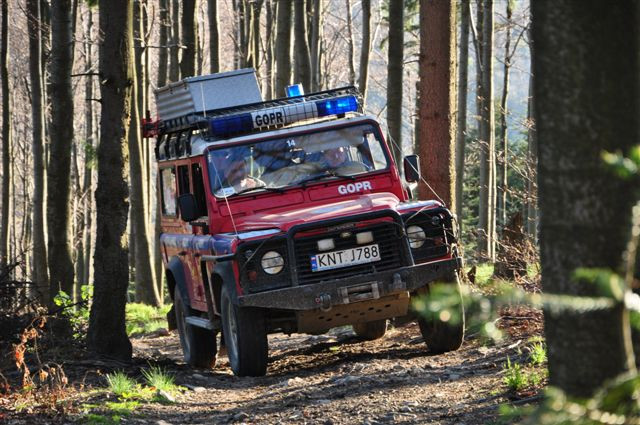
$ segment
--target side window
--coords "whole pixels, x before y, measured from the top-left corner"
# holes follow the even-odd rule
[[[173,167],[169,168],[161,168],[160,172],[162,193],[162,211],[163,215],[176,216],[176,186],[175,171]]]
[[[208,216],[206,198],[203,180],[202,171],[201,165],[196,163],[192,165],[192,172],[193,192],[196,199],[198,211],[198,216]]]
[[[190,193],[189,168],[187,165],[178,166],[178,182],[179,194]]]
[[[373,133],[365,133],[366,143],[370,150],[370,155],[373,160],[373,169],[376,170],[383,169],[387,167],[387,163],[381,143],[378,141]]]

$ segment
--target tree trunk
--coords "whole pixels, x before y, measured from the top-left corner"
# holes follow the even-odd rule
[[[311,87],[311,92],[319,91],[321,86],[321,79],[320,75],[321,65],[321,56],[320,41],[322,37],[322,29],[321,20],[323,4],[323,0],[310,0],[313,5],[313,11],[311,19],[310,44],[309,48],[310,52]]]
[[[291,0],[279,0],[277,8],[277,20],[275,53],[276,65],[275,88],[274,98],[279,98],[285,96],[285,88],[290,84],[291,78],[291,8],[292,4]]]
[[[602,151],[627,151],[638,143],[639,133],[637,119],[640,114],[638,87],[640,71],[638,63],[639,40],[636,2],[629,0],[613,4],[601,2],[584,3],[564,0],[532,2],[533,25],[536,116],[539,149],[538,175],[539,189],[542,283],[544,292],[550,294],[593,295],[598,293],[595,285],[572,280],[572,275],[578,267],[618,269],[630,235],[631,207],[636,199],[637,187],[634,182],[619,179],[602,165]],[[583,313],[545,311],[545,332],[548,348],[549,383],[565,391],[571,396],[588,397],[606,381],[634,368],[630,337],[628,312],[620,304],[617,308]]]
[[[135,269],[135,281],[136,301],[142,303],[155,306],[160,306],[161,302],[155,283],[155,272],[151,265],[152,256],[150,252],[146,219],[147,206],[144,198],[145,176],[145,166],[142,155],[142,140],[140,128],[141,111],[145,109],[145,100],[143,84],[145,77],[143,62],[144,48],[141,43],[145,33],[143,28],[144,12],[141,2],[134,1],[133,31],[134,39],[134,55],[135,71],[132,75],[133,89],[132,95],[135,100],[131,107],[131,120],[128,138],[129,148],[130,196],[131,230],[130,237],[135,247],[133,254],[133,265]]]
[[[249,28],[250,28],[248,40],[249,51],[248,56],[248,62],[247,66],[252,67],[256,70],[258,81],[260,81],[259,71],[260,61],[260,46],[261,42],[260,31],[260,17],[262,5],[262,0],[256,0],[250,3],[249,14]]]
[[[418,185],[419,199],[441,199],[448,207],[455,208],[455,152],[456,62],[455,58],[456,48],[456,20],[455,3],[441,0],[428,0],[420,3],[420,72],[419,141],[421,167],[428,186],[421,181]]]
[[[220,71],[219,56],[219,48],[218,15],[217,0],[208,0],[208,15],[210,51],[210,73],[217,73]]]
[[[102,110],[100,143],[98,147],[98,183],[96,191],[97,225],[97,241],[95,255],[94,297],[91,309],[87,339],[89,349],[98,353],[126,361],[131,360],[132,348],[125,330],[125,309],[128,280],[127,254],[125,233],[127,220],[128,198],[126,162],[128,134],[132,96],[132,13],[132,0],[113,0],[99,3],[100,31],[105,37],[100,46],[100,61]]]
[[[404,33],[404,0],[389,0],[389,21],[387,83],[387,116],[388,136],[394,160],[396,164],[400,164],[403,155],[402,148],[402,111],[403,89]]]
[[[460,14],[460,32],[458,84],[457,123],[455,163],[456,182],[455,185],[455,198],[456,202],[455,209],[459,217],[462,213],[463,188],[467,121],[467,93],[468,87],[469,43],[470,9],[470,0],[462,0]],[[459,231],[462,232],[462,220],[459,220]]]
[[[511,56],[510,49],[511,45],[512,7],[512,2],[507,1],[506,6],[506,27],[504,53],[503,82],[500,110],[500,144],[502,148],[499,162],[501,170],[500,176],[501,180],[497,210],[500,223],[503,227],[507,225],[507,208],[508,186],[508,137],[507,126],[508,104],[507,104],[509,89],[509,78],[511,63]]]
[[[41,57],[42,57],[40,0],[27,0],[29,40],[29,67],[31,92],[32,126],[33,187],[33,226],[32,230],[33,244],[33,274],[32,279],[38,289],[39,296],[43,304],[48,302],[49,296],[49,287],[47,267],[46,244],[44,233],[44,166],[43,147],[45,138],[43,122],[44,118],[43,99],[43,79]]]
[[[538,238],[537,232],[538,226],[538,209],[537,204],[538,200],[537,191],[537,177],[536,168],[538,159],[537,156],[538,148],[536,131],[534,86],[535,78],[533,71],[533,66],[535,54],[535,47],[532,39],[529,44],[531,61],[529,84],[528,113],[528,130],[527,137],[528,145],[527,178],[526,228],[528,234],[531,241],[535,244]]]
[[[307,29],[306,25],[307,21],[305,14],[305,6],[304,1],[294,1],[294,46],[295,50],[294,73],[294,83],[301,83],[306,91],[311,89],[311,75],[310,56],[307,41]]]
[[[182,26],[181,40],[184,47],[182,54],[182,59],[180,63],[180,78],[190,77],[195,75],[196,43],[196,33],[195,12],[196,0],[182,0],[182,13],[181,28]]]
[[[91,264],[90,260],[92,251],[92,221],[93,201],[92,180],[93,167],[91,163],[94,159],[89,157],[85,153],[84,174],[82,187],[84,199],[83,217],[85,254],[84,263],[84,275],[76,277],[84,286],[89,284]],[[94,137],[94,127],[93,104],[94,88],[93,77],[87,76],[85,80],[85,141],[86,145],[85,152],[93,152],[95,148]],[[93,25],[93,14],[90,8],[88,12],[84,49],[85,65],[86,69],[93,69],[93,51],[91,42],[92,38],[91,34]]]
[[[355,85],[355,81],[356,77],[355,75],[354,52],[354,46],[351,4],[351,0],[345,0],[346,9],[347,17],[346,15],[347,35],[347,55],[348,73],[349,85]]]
[[[10,157],[9,153],[11,141],[11,123],[10,98],[8,68],[8,0],[2,0],[2,36],[0,48],[0,77],[2,81],[2,109],[3,113],[2,126],[2,203],[0,213],[0,274],[6,266],[8,262],[9,207],[10,165]]]
[[[265,65],[266,69],[265,84],[263,91],[264,96],[267,101],[273,98],[273,46],[274,36],[273,31],[274,9],[275,5],[270,0],[266,0],[265,6],[266,10],[265,58]]]
[[[169,0],[159,0],[159,41],[158,64],[157,87],[162,87],[166,85],[167,80],[168,58],[168,50],[167,46],[169,41],[170,24],[169,11]]]
[[[180,31],[180,0],[172,0],[171,19],[172,26],[171,29],[171,47],[169,52],[170,54],[169,81],[174,83],[180,79],[180,48],[181,44]]]
[[[495,181],[493,177],[495,150],[495,125],[493,99],[493,0],[484,0],[482,5],[483,11],[482,40],[480,44],[481,58],[481,77],[482,82],[480,94],[480,101],[481,107],[479,131],[480,145],[480,177],[479,200],[479,224],[478,251],[479,257],[492,261],[494,257],[495,235],[494,231],[495,216],[494,191]]]
[[[69,236],[70,177],[71,145],[74,134],[73,124],[74,108],[71,80],[71,74],[73,63],[73,41],[70,0],[53,0],[52,7],[51,91],[50,154],[52,159],[49,164],[48,171],[47,205],[48,259],[50,282],[50,293],[52,297],[61,290],[72,295],[74,280],[74,273]]]
[[[359,90],[362,96],[363,109],[366,102],[367,92],[367,85],[369,65],[369,59],[371,47],[371,0],[362,0],[362,42],[360,54],[359,74],[358,83]]]

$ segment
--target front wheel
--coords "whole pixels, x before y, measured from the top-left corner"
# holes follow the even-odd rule
[[[221,309],[223,332],[227,349],[227,353],[232,371],[237,376],[262,376],[266,374],[268,351],[268,344],[265,318],[263,310],[255,308],[240,307],[233,303],[228,287],[224,286],[221,292]]]
[[[354,331],[359,338],[366,340],[374,340],[382,338],[385,334],[387,329],[387,320],[385,319],[362,323],[352,325]]]
[[[184,357],[186,363],[193,367],[202,368],[214,368],[216,359],[216,337],[215,333],[209,330],[191,325],[184,320],[189,314],[190,309],[184,303],[177,285],[174,294],[174,306],[176,323],[179,335]]]
[[[459,279],[457,273],[454,273],[445,280],[452,285],[455,285],[459,299],[459,304],[453,308],[458,309],[457,313],[459,318],[454,324],[451,320],[441,320],[446,318],[438,314],[433,314],[427,317],[423,316],[418,316],[418,322],[421,333],[430,351],[434,353],[443,353],[457,350],[462,344],[464,336],[464,327],[465,323],[464,316],[464,308],[461,293]],[[425,296],[429,294],[429,285],[417,291],[417,294]],[[447,316],[451,316],[450,312]]]

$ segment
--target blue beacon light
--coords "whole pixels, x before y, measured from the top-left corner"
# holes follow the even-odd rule
[[[290,85],[286,87],[286,93],[287,97],[296,97],[304,95],[304,89],[302,85],[303,84],[293,84],[295,85]]]

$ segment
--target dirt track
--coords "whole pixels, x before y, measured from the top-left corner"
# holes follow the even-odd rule
[[[163,337],[134,339],[134,355],[156,361],[176,374],[177,383],[189,388],[173,405],[149,404],[135,411],[134,415],[124,420],[128,423],[185,424],[216,423],[273,423],[370,424],[383,423],[406,424],[423,423],[446,424],[487,424],[497,419],[497,405],[508,400],[509,394],[502,383],[501,370],[508,354],[513,359],[519,357],[516,348],[523,339],[511,339],[489,348],[479,346],[475,341],[466,341],[459,351],[442,355],[429,355],[416,327],[415,323],[400,329],[393,329],[381,340],[369,342],[358,341],[349,328],[343,328],[324,336],[276,335],[270,337],[270,359],[267,377],[258,378],[236,378],[231,374],[226,357],[222,357],[213,371],[194,371],[183,364],[178,340],[175,334]]]

